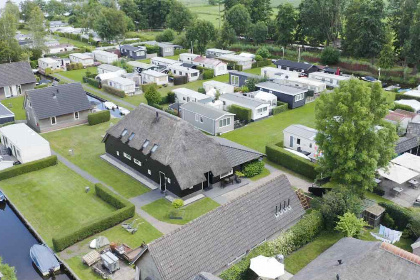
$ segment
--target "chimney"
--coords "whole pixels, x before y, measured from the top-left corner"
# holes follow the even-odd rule
[[[159,117],[159,114],[157,110],[156,113],[156,121]]]
[[[57,93],[58,94],[59,93],[59,89],[57,87],[56,91],[56,93],[54,92],[53,93],[53,98],[56,98],[56,94]]]
[[[341,260],[342,259],[338,260],[339,265],[340,265],[344,262]]]
[[[338,273],[336,276],[336,279],[339,280],[340,280],[340,277]]]

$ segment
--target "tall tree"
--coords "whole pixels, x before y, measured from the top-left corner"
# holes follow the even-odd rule
[[[319,43],[334,43],[338,37],[341,30],[342,18],[342,14],[345,8],[346,2],[345,0],[303,0],[299,6],[299,21],[301,25],[300,27],[302,35],[308,39],[308,41],[314,44]]]
[[[394,66],[396,59],[394,48],[392,35],[389,29],[386,34],[386,43],[384,44],[379,56],[378,64],[381,68],[386,69],[392,68]]]
[[[66,5],[63,3],[56,0],[51,0],[46,4],[45,8],[45,12],[47,12],[49,17],[54,16],[58,16],[62,15],[68,10],[67,5]]]
[[[235,31],[236,35],[246,34],[251,23],[251,19],[248,11],[246,7],[242,4],[238,4],[228,10],[225,16],[226,17],[226,21]]]
[[[1,41],[0,50],[0,60],[3,62],[10,62],[19,60],[20,52],[20,47],[15,37],[16,32],[17,28],[19,15],[19,11],[18,7],[14,4],[12,2],[8,1],[5,6],[0,15],[0,43]]]
[[[30,14],[32,10],[36,7],[37,7],[37,4],[34,2],[30,0],[26,0],[20,3],[21,15],[22,19],[26,22],[29,20]]]
[[[30,33],[32,37],[34,49],[35,48],[41,49],[45,48],[44,42],[44,38],[46,34],[45,29],[44,19],[44,15],[41,9],[37,6],[35,7],[34,7],[30,13],[28,25],[29,25]]]
[[[225,21],[222,27],[219,32],[218,37],[219,35],[217,43],[218,47],[222,48],[226,48],[237,41],[235,30],[226,22]]]
[[[384,4],[383,0],[351,0],[345,14],[346,22],[346,26],[344,35],[344,42],[343,46],[345,51],[349,54],[358,57],[374,58],[379,55],[385,41]]]
[[[197,53],[203,54],[205,51],[207,45],[210,41],[214,40],[216,35],[216,31],[214,26],[211,22],[204,20],[198,19],[193,22],[187,29],[186,34],[186,39],[191,42],[196,46]]]
[[[123,20],[126,16],[123,11],[110,8],[103,7],[100,12],[100,14],[97,18],[94,25],[94,29],[102,39],[109,42],[114,40],[119,41],[123,39],[127,30],[127,21]]]
[[[252,23],[256,23],[260,21],[266,21],[270,18],[272,11],[271,4],[271,0],[251,0],[251,2],[248,8],[250,15]]]
[[[294,41],[294,35],[297,25],[297,13],[294,7],[290,3],[286,3],[278,6],[278,13],[276,19],[277,24],[276,25],[276,35],[278,43],[283,46],[286,46],[290,44]]]
[[[148,24],[146,19],[141,13],[137,5],[134,1],[135,0],[120,0],[119,3],[120,8],[127,16],[131,18],[135,25],[137,29],[143,29],[147,28]]]
[[[408,62],[413,64],[414,66],[414,71],[417,72],[418,68],[420,65],[420,2],[417,6],[417,8],[413,18],[413,21],[410,27],[409,38],[406,42],[404,48],[404,53],[406,57]]]
[[[382,88],[379,82],[373,83],[368,83],[355,79],[342,82],[339,88],[334,89],[334,91],[319,98],[316,105],[316,127],[318,131],[316,141],[323,156],[318,159],[319,170],[323,176],[330,176],[331,180],[360,193],[373,187],[376,169],[387,166],[394,155],[394,148],[397,137],[396,131],[392,124],[387,123],[382,120],[388,112],[389,106],[384,96]]]
[[[172,0],[135,0],[135,4],[136,3],[141,13],[146,19],[149,28],[161,28],[165,26],[166,22],[166,18],[169,13],[171,9],[172,4]]]
[[[174,1],[172,5],[171,9],[167,17],[167,26],[180,33],[192,22],[193,18],[193,16],[191,12],[185,5],[178,1]]]
[[[268,28],[265,22],[261,21],[260,21],[255,24],[252,24],[251,28],[250,26],[250,36],[256,44],[260,44],[264,42],[267,38],[268,30]]]
[[[4,276],[4,280],[17,280],[14,267],[10,267],[10,266],[4,263],[2,263],[2,259],[0,256],[0,271],[3,275]]]

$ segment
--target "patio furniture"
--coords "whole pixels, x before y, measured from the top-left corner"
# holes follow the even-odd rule
[[[399,187],[396,187],[392,189],[394,193],[394,196],[400,196],[403,191],[403,188]]]
[[[222,187],[224,187],[230,184],[233,184],[234,182],[232,175],[231,177],[226,178],[222,179],[221,183]]]
[[[254,271],[260,278],[266,280],[271,279],[275,279],[285,274],[284,268],[284,264],[283,264],[279,262],[274,258],[272,257],[270,258],[261,255],[251,259],[250,265],[250,269]]]
[[[414,189],[418,189],[419,185],[419,183],[416,179],[412,179],[408,181],[408,182],[411,188],[412,187]]]

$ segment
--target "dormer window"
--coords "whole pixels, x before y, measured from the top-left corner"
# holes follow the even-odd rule
[[[155,144],[154,145],[151,150],[151,153],[155,152],[157,150],[158,146],[159,145]]]
[[[143,149],[147,147],[149,145],[150,141],[149,140],[145,140],[144,144],[142,146]]]
[[[127,134],[128,130],[126,129],[124,129],[121,134],[121,137],[123,137]]]
[[[128,139],[130,141],[134,138],[135,134],[136,133],[131,133],[131,134]]]

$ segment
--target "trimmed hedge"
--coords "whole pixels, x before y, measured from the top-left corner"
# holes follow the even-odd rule
[[[84,83],[88,83],[88,84],[97,88],[100,88],[100,84],[99,81],[96,80],[88,77],[83,77],[83,81]]]
[[[252,62],[252,68],[256,68],[261,67],[269,66],[272,64],[271,60],[267,59],[266,59],[263,60],[254,62],[253,64]]]
[[[258,161],[258,160],[246,164],[243,169],[243,173],[246,177],[250,178],[258,175],[261,174],[264,168],[264,164],[262,161]]]
[[[68,71],[75,70],[83,69],[84,67],[82,63],[71,63],[69,64],[68,64],[66,68],[67,68]]]
[[[81,226],[72,232],[68,232],[57,237],[52,237],[53,246],[56,251],[61,251],[70,246],[95,234],[110,228],[134,216],[135,214],[135,206],[127,200],[121,198],[102,185],[100,184],[95,184],[95,191],[97,196],[119,210],[95,219]]]
[[[285,111],[288,110],[288,104],[286,103],[280,102],[281,104],[279,105],[279,101],[277,107],[276,107],[272,109],[272,114],[275,115]]]
[[[390,214],[389,215],[395,222],[396,229],[401,230],[401,231],[405,229],[410,222],[412,217],[412,215],[411,211],[403,207],[401,207],[395,204],[383,202],[381,202],[378,204],[386,209],[386,213]]]
[[[266,145],[266,154],[268,159],[273,162],[280,165],[285,167],[295,172],[311,179],[316,179],[317,175],[316,164],[308,160],[302,158],[287,151],[282,147],[272,144]]]
[[[395,96],[395,100],[408,99],[412,99],[416,100],[420,102],[420,97],[407,95],[402,93],[396,93]]]
[[[153,103],[151,104],[147,104],[150,106],[160,110],[163,110],[163,106],[162,106],[158,104]]]
[[[102,85],[102,89],[106,92],[111,94],[122,98],[126,97],[126,95],[124,91],[116,89],[107,85]]]
[[[414,112],[414,110],[411,106],[402,104],[394,103],[394,110],[399,109],[411,112]]]
[[[233,104],[228,107],[228,112],[235,114],[237,119],[242,120],[247,122],[251,121],[252,115],[252,110],[247,108],[246,108]]]
[[[38,160],[18,165],[0,171],[0,181],[3,180],[27,173],[43,169],[57,164],[57,155],[53,155],[48,157]]]
[[[152,54],[159,53],[160,51],[160,50],[159,46],[147,45],[147,44],[143,46],[145,46],[147,50],[147,54]]]
[[[323,230],[324,225],[322,216],[320,212],[315,210],[305,215],[304,215],[302,219],[288,230],[272,241],[268,241],[252,250],[250,253],[239,262],[235,264],[228,269],[221,273],[220,277],[224,280],[251,280],[255,279],[255,273],[249,269],[250,259],[259,255],[272,256],[279,254],[288,255],[310,242]]]
[[[110,120],[110,111],[106,110],[105,110],[97,112],[88,114],[88,121],[89,125],[94,125],[106,122]]]

